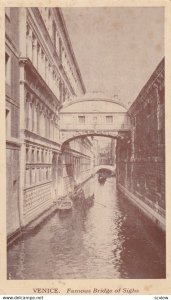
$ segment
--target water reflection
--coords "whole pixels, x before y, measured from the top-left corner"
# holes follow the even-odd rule
[[[165,278],[165,243],[163,234],[130,203],[117,193],[115,185],[115,178],[108,178],[103,185],[99,184],[96,176],[86,183],[84,190],[85,193],[93,187],[93,191],[95,196],[94,205],[88,209],[84,207],[74,206],[71,212],[63,213],[55,213],[39,230],[36,234],[26,236],[20,241],[11,247],[8,252],[8,273],[11,279],[37,279],[80,278]]]

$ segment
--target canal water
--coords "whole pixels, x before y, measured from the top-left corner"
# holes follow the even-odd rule
[[[94,191],[94,205],[88,208],[75,204],[72,210],[65,213],[56,212],[32,234],[26,235],[12,246],[8,249],[8,279],[51,279],[102,278],[128,278],[132,279],[137,278],[141,279],[156,278],[165,278],[165,240],[161,231],[157,229],[146,217],[126,199],[118,193],[116,189],[115,178],[108,178],[104,184],[99,183],[96,176],[88,181],[84,188],[93,187]]]

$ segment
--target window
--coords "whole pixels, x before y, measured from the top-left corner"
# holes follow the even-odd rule
[[[64,85],[63,86],[63,102],[65,102],[66,98],[66,89]]]
[[[164,102],[165,98],[164,100],[165,96],[164,87],[160,90],[159,91],[159,101],[160,105],[164,104]]]
[[[17,180],[13,180],[13,185],[14,191],[16,189],[17,185]]]
[[[48,17],[50,20],[51,16],[51,11],[49,7],[48,12]]]
[[[165,138],[165,131],[163,127],[162,129],[160,129],[158,133],[159,141],[160,144],[164,144]]]
[[[147,115],[148,117],[151,113],[151,104],[149,102],[147,105]]]
[[[93,118],[93,123],[97,123],[97,117],[95,115]]]
[[[148,132],[147,135],[146,142],[149,144],[147,145],[151,145],[152,141],[153,134],[152,136],[150,132]],[[139,145],[139,148],[143,147],[142,146],[142,145],[143,144]],[[140,140],[139,141],[140,143]]]
[[[39,107],[37,107],[37,132],[39,135],[39,128],[40,116]]]
[[[34,184],[35,182],[35,178],[36,180],[35,175],[35,168],[32,168],[31,171],[31,184]]]
[[[25,176],[25,180],[26,186],[29,186],[30,184],[31,179],[30,176],[31,176],[30,173],[30,168],[27,168],[26,171]]]
[[[132,117],[132,124],[135,128],[136,124],[136,116],[134,117]]]
[[[33,102],[31,107],[32,111],[32,130],[34,133],[34,107]]]
[[[52,29],[53,27],[52,31],[53,29],[52,36],[52,40],[56,50],[56,26],[54,20],[53,22],[53,26]]]
[[[11,135],[11,113],[9,109],[6,109],[6,137],[10,137]]]
[[[26,162],[29,162],[29,150],[30,149],[26,148]]]
[[[29,127],[29,103],[26,98],[25,105],[25,113],[26,111],[25,116],[25,128],[28,129]]]
[[[41,161],[43,164],[44,160],[44,151],[42,149],[41,154]]]
[[[106,116],[106,123],[108,124],[112,124],[113,122],[113,116]]]
[[[32,162],[34,162],[34,150],[32,150],[31,161]]]
[[[10,61],[10,57],[6,52],[5,54],[5,77],[6,83],[10,84],[11,76],[10,71],[11,73]]]
[[[85,124],[85,116],[78,116],[79,123],[84,124]]]
[[[46,168],[46,180],[48,180],[48,168]]]
[[[60,38],[59,39],[59,57],[62,62],[62,42]]]
[[[162,178],[161,177],[157,177],[156,182],[156,188],[157,192],[160,192],[161,194],[162,188]]]
[[[47,151],[45,151],[45,162],[49,162],[47,160]]]
[[[43,169],[39,168],[39,180],[41,183],[42,179],[42,170]]]
[[[39,150],[37,150],[37,162],[40,162],[40,159]]]

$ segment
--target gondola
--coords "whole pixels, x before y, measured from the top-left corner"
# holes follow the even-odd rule
[[[100,173],[98,176],[98,179],[99,183],[103,184],[103,182],[104,184],[106,180],[106,176],[105,175]]]

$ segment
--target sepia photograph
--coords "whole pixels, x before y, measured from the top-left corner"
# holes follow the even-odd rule
[[[5,68],[6,166],[6,251],[7,260],[6,280],[115,279],[166,279],[166,235],[165,124],[165,6],[127,6],[66,7],[56,6],[4,7],[5,33]]]

